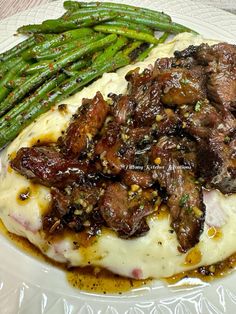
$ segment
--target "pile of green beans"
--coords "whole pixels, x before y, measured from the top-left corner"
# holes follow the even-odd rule
[[[80,90],[86,85],[106,72],[113,71],[132,62],[144,60],[155,46],[166,41],[170,33],[193,32],[189,28],[171,21],[171,17],[164,13],[142,8],[117,3],[101,2],[88,2],[64,1],[64,7],[67,11],[58,19],[44,21],[42,24],[26,25],[19,28],[18,33],[28,35],[27,39],[7,51],[0,54],[0,149],[9,143],[28,125],[40,115],[48,110],[58,102]],[[156,38],[155,34],[156,30],[165,32],[160,38]]]

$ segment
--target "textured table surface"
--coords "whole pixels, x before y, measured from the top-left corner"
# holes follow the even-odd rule
[[[0,0],[0,19],[3,19],[14,14],[27,9],[30,8],[54,1],[56,0]],[[192,1],[200,2],[220,8],[231,12],[235,14],[236,14],[236,0],[194,0]]]

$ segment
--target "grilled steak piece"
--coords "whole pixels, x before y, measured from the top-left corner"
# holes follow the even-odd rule
[[[207,101],[202,102],[198,111],[188,107],[182,109],[181,114],[186,123],[186,131],[197,139],[198,144],[197,153],[197,166],[199,175],[206,180],[206,182],[209,188],[217,188],[223,193],[234,193],[236,189],[236,159],[234,153],[236,149],[234,141],[231,141],[232,134],[235,134],[236,130],[236,120],[230,112],[220,112]]]
[[[108,226],[115,231],[119,233],[120,236],[124,237],[128,237],[140,235],[149,230],[144,218],[154,211],[153,206],[155,202],[155,197],[152,196],[152,190],[148,191],[142,191],[142,193],[137,193],[129,197],[127,187],[119,183],[112,183],[107,187],[103,196],[100,203],[100,210],[103,218]]]
[[[100,213],[97,208],[98,201],[103,191],[102,184],[94,185],[86,184],[82,186],[78,186],[71,188],[70,193],[63,192],[55,188],[51,188],[52,201],[51,208],[50,212],[44,217],[43,222],[43,226],[44,230],[52,234],[53,233],[60,232],[65,229],[69,229],[75,232],[79,232],[85,230],[92,235],[96,233],[99,229],[101,225],[105,223]]]
[[[108,105],[104,100],[100,92],[98,92],[92,100],[88,99],[84,99],[82,105],[79,109],[79,113],[75,116],[74,120],[69,126],[64,137],[60,139],[59,144],[60,142],[61,149],[65,154],[71,157],[79,156],[82,151],[88,149],[89,144],[94,137],[99,131],[103,125],[103,124],[108,113]]]
[[[224,108],[231,109],[236,109],[236,45],[232,45],[224,43],[213,45],[214,46],[203,45],[199,47],[196,57],[198,61],[207,65],[208,79],[207,85],[208,93],[209,98],[217,103],[220,103]]]
[[[184,106],[179,110],[179,114],[182,120],[185,124],[185,132],[189,133],[197,140],[204,138],[209,137],[213,129],[221,126],[222,120],[222,115],[215,107],[211,105],[207,99],[199,102],[193,106]]]
[[[160,87],[157,81],[153,76],[153,71],[149,69],[144,70],[144,72],[140,74],[138,68],[133,71],[129,72],[126,76],[126,80],[129,82],[128,87],[128,94],[130,97],[136,104],[134,111],[133,117],[135,126],[139,127],[140,125],[144,126],[149,125],[155,122],[156,115],[160,113],[160,106],[159,106],[161,91]]]
[[[181,52],[175,52],[175,56],[179,58],[190,57],[194,57],[198,64],[205,66],[205,70],[207,75],[207,91],[209,99],[221,105],[223,108],[231,110],[236,110],[236,45],[229,44],[225,43],[221,43],[211,46],[204,44],[197,46],[191,46]]]
[[[151,171],[146,170],[146,172],[145,169],[143,171],[133,170],[129,170],[125,171],[122,175],[122,182],[123,182],[128,186],[134,185],[134,184],[139,186],[142,188],[147,188],[152,186],[154,182]]]
[[[205,207],[203,203],[202,191],[200,187],[195,183],[195,179],[192,173],[181,168],[180,163],[173,157],[174,147],[177,145],[172,140],[166,137],[162,137],[152,149],[152,160],[155,161],[157,157],[159,160],[159,165],[158,169],[154,170],[154,177],[159,183],[161,187],[165,188],[168,195],[168,201],[167,203],[169,207],[172,220],[171,224],[176,233],[182,251],[186,251],[198,243],[201,234],[203,230]]]
[[[21,148],[17,153],[16,157],[11,161],[11,167],[18,172],[34,182],[39,183],[46,186],[53,186],[62,188],[66,186],[71,184],[76,181],[79,182],[83,181],[88,170],[88,164],[85,162],[81,162],[74,160],[66,159],[55,147],[51,146],[40,146],[36,147],[26,148]]]
[[[135,102],[127,95],[122,96],[122,95],[109,94],[109,97],[112,98],[113,102],[112,115],[113,113],[114,121],[119,125],[121,125],[126,124],[130,117],[131,118],[132,117],[135,105]]]
[[[157,74],[157,79],[160,86],[162,86],[162,92],[161,101],[166,105],[172,105],[194,104],[198,101],[204,99],[206,96],[206,92],[205,85],[206,79],[203,66],[196,66],[192,69],[182,68],[173,68],[162,71]]]
[[[233,140],[229,145],[224,143],[225,138],[222,134],[216,133],[200,142],[198,148],[198,162],[199,172],[208,184],[208,188],[216,188],[220,190],[223,194],[232,193],[236,193],[236,144]]]
[[[98,141],[95,147],[95,155],[99,155],[100,160],[102,169],[105,174],[113,174],[115,175],[120,173],[120,172],[124,167],[123,161],[119,158],[121,157],[119,153],[119,152],[122,148],[123,143],[121,137],[121,131],[120,127],[116,122],[110,121],[107,126],[102,136]]]

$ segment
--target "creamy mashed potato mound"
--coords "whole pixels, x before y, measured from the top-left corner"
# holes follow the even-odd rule
[[[133,277],[138,279],[151,277],[158,278],[165,277],[204,265],[209,265],[225,259],[236,251],[236,195],[224,196],[216,191],[204,192],[204,201],[206,205],[206,220],[199,244],[184,254],[179,252],[177,238],[170,226],[170,216],[166,213],[150,217],[148,221],[151,230],[144,236],[127,240],[119,238],[114,232],[104,229],[87,248],[83,243],[75,245],[75,243],[80,243],[80,234],[66,234],[62,237],[55,237],[48,242],[42,229],[42,217],[49,209],[51,196],[49,188],[39,185],[34,185],[28,180],[10,168],[9,160],[20,148],[33,145],[38,139],[54,141],[61,135],[61,131],[67,127],[71,117],[81,104],[83,98],[92,98],[98,90],[107,98],[108,93],[112,92],[118,94],[126,92],[127,83],[124,77],[129,70],[139,67],[140,71],[154,63],[157,58],[168,57],[172,56],[175,50],[181,50],[191,45],[198,45],[204,42],[211,44],[216,43],[191,34],[185,33],[177,36],[169,43],[160,45],[154,49],[145,61],[122,68],[115,73],[107,73],[101,78],[80,92],[62,102],[68,105],[68,111],[60,112],[56,106],[48,112],[40,117],[23,131],[1,154],[0,175],[0,217],[9,231],[26,238],[35,245],[46,255],[54,260],[67,263],[73,266],[81,266],[92,265],[106,268],[115,273],[125,276]],[[29,198],[23,202],[18,196],[22,193],[28,193]]]

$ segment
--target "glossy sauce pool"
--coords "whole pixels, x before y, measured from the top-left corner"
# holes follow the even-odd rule
[[[28,240],[24,238],[8,232],[0,219],[0,233],[6,237],[20,249],[32,256],[42,261],[64,270],[69,284],[78,289],[89,292],[105,294],[110,293],[120,294],[146,285],[151,283],[152,279],[144,280],[136,280],[119,276],[112,273],[104,269],[93,267],[77,268],[67,269],[65,265],[53,261],[45,256],[32,244]],[[170,285],[175,285],[177,282],[184,286],[189,285],[188,278],[197,278],[204,282],[208,282],[225,276],[232,272],[236,266],[236,253],[225,260],[210,266],[202,267],[195,270],[183,272],[168,278],[163,279]]]

